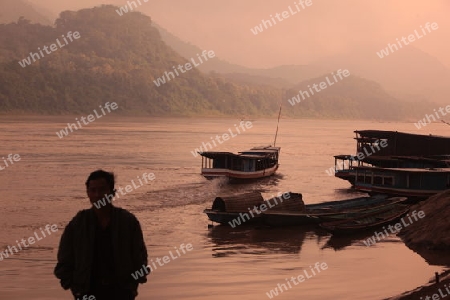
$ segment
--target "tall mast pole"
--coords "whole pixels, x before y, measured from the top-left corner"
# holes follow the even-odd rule
[[[274,140],[274,146],[275,148],[277,136],[279,124],[281,114],[282,102],[280,102],[280,106],[279,111],[277,125],[276,132]]]

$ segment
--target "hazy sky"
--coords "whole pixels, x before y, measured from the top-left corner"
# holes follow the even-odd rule
[[[288,11],[290,6],[295,10],[295,5],[299,0],[177,0],[141,0],[140,10],[151,16],[153,20],[180,38],[203,49],[214,50],[217,56],[230,62],[251,67],[269,67],[285,64],[307,64],[322,57],[363,50],[373,52],[376,59],[376,52],[386,47],[388,43],[395,43],[396,39],[413,33],[428,22],[437,22],[439,28],[411,44],[438,58],[441,62],[450,68],[450,0],[431,0],[427,1],[411,0],[382,0],[372,1],[350,0],[312,0],[312,5],[301,10],[273,26],[256,35],[252,33],[250,29],[260,24],[262,19],[269,19],[271,15]],[[95,1],[78,0],[74,1],[46,0],[28,0],[55,13],[65,9],[76,9],[95,6],[101,3],[109,3],[121,6],[127,4],[126,0]]]

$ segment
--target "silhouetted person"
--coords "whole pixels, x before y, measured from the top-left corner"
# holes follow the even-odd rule
[[[147,282],[146,273],[136,278],[131,275],[147,264],[147,252],[139,222],[133,214],[124,209],[114,207],[111,202],[115,194],[115,179],[113,173],[98,170],[90,174],[86,182],[87,194],[93,207],[81,211],[72,219],[65,229],[61,239],[57,257],[58,261],[54,271],[56,277],[60,279],[61,286],[65,289],[70,289],[76,299],[115,300],[134,300],[137,294],[138,284]]]

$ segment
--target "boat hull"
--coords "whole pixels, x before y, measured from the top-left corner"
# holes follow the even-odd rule
[[[373,194],[386,194],[394,196],[407,197],[415,198],[420,199],[424,199],[434,195],[443,191],[444,190],[430,190],[412,189],[389,187],[370,186],[357,184],[353,187],[357,190]]]
[[[327,202],[316,204],[306,205],[304,211],[268,211],[263,213],[263,224],[271,226],[287,226],[311,224],[318,224],[324,222],[350,218],[366,213],[376,212],[390,206],[406,201],[407,197],[397,197],[389,198],[385,195],[379,195],[371,197],[361,197],[338,201]]]
[[[409,209],[408,206],[401,204],[397,204],[392,207],[386,207],[385,209],[375,212],[367,213],[355,218],[350,218],[352,219],[338,221],[321,223],[319,226],[328,231],[332,233],[337,235],[346,234],[352,234],[366,231],[375,229],[393,222],[399,219],[407,213]]]
[[[250,180],[263,178],[268,177],[274,175],[278,168],[278,164],[276,166],[266,169],[259,171],[252,172],[238,171],[226,169],[213,169],[201,168],[201,175],[208,179],[221,178],[226,177],[231,179],[246,180]]]
[[[353,167],[356,172],[356,181],[354,187],[357,190],[373,194],[378,193],[386,194],[394,196],[404,196],[417,199],[424,199],[443,191],[449,188],[450,176],[450,168],[389,168],[367,167]]]
[[[239,213],[223,212],[217,211],[210,209],[205,209],[204,212],[208,217],[210,221],[218,223],[224,225],[229,225],[233,227],[240,225],[249,224],[255,224],[263,222],[261,216],[254,214],[254,217],[250,218],[242,218],[243,213]],[[247,214],[248,216],[248,211]]]
[[[357,173],[351,170],[339,170],[335,173],[335,177],[340,178],[340,179],[348,181],[352,186],[355,184],[355,174]]]

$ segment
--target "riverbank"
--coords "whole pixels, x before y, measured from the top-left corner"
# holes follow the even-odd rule
[[[450,299],[450,270],[448,270],[438,275],[439,279],[439,283],[436,283],[436,279],[434,278],[427,284],[410,291],[404,293],[400,295],[385,299],[386,300],[418,300],[416,299],[425,300],[432,300]]]
[[[426,215],[420,222],[416,222],[405,228],[400,232],[400,235],[408,247],[419,253],[423,251],[446,251],[450,250],[450,189],[433,196],[411,207],[410,211],[423,211]]]
[[[450,190],[446,190],[423,201],[411,207],[409,211],[423,211],[426,215],[420,222],[416,222],[405,228],[401,231],[399,235],[408,247],[420,255],[431,265],[439,265],[450,266],[450,255],[448,254],[450,249]],[[388,299],[391,300],[399,300],[418,299],[431,300],[450,299],[450,269],[439,275],[439,283],[436,283],[436,278],[431,279],[429,283],[415,289]]]

